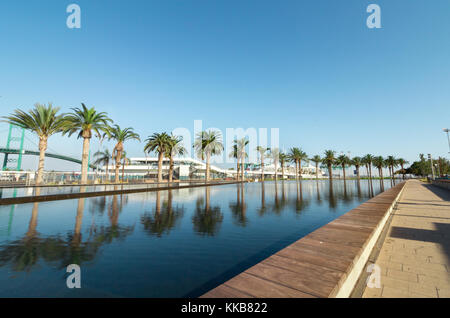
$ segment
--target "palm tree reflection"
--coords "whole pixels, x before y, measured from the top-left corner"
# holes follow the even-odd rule
[[[53,235],[43,236],[37,232],[39,205],[36,201],[33,205],[28,230],[21,239],[11,242],[6,246],[0,250],[0,266],[10,265],[13,271],[22,271],[29,272],[42,260],[59,269],[64,268],[70,264],[80,264],[93,261],[96,257],[101,246],[106,243],[110,243],[115,239],[122,239],[134,231],[134,227],[122,226],[118,225],[119,206],[117,202],[117,196],[114,196],[111,208],[111,226],[105,226],[97,227],[92,231],[87,240],[83,242],[82,237],[82,224],[85,202],[85,197],[78,200],[76,217],[74,230],[66,233],[60,233]]]
[[[205,197],[197,199],[195,211],[192,220],[195,232],[200,235],[205,236],[213,236],[217,234],[220,228],[220,226],[223,220],[223,215],[219,206],[210,207],[210,187],[205,187]]]
[[[169,234],[172,229],[175,228],[178,222],[182,217],[184,213],[184,206],[179,207],[178,204],[173,208],[173,197],[172,190],[168,190],[168,194],[167,201],[163,204],[163,208],[161,210],[161,198],[160,200],[161,193],[160,191],[156,191],[155,211],[152,213],[145,212],[141,217],[141,224],[143,224],[144,228],[149,234],[154,235],[161,237],[165,234]]]
[[[240,184],[236,184],[236,202],[230,202],[229,207],[232,213],[233,218],[235,224],[245,227],[247,225],[248,219],[246,216],[246,211],[247,207],[245,201],[245,196],[244,185]]]

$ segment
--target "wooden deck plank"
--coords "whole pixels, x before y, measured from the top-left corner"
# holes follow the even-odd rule
[[[243,297],[241,295],[248,295],[255,297],[328,297],[336,295],[373,234],[375,229],[386,214],[403,186],[403,183],[384,192],[378,196],[367,201],[361,205],[278,252],[214,289],[204,295],[204,297]]]
[[[298,290],[281,285],[277,283],[274,283],[244,272],[238,276],[232,279],[225,283],[225,285],[250,295],[254,297],[263,298],[318,298],[312,295],[302,292]]]
[[[323,280],[318,281],[312,275],[298,275],[298,273],[263,262],[246,271],[246,273],[251,274],[257,277],[294,289],[319,297],[326,297],[330,294],[336,284],[334,283]]]

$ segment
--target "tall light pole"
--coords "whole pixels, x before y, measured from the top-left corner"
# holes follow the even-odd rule
[[[449,154],[450,152],[450,138],[449,133],[450,129],[446,128],[444,128],[443,131],[447,133],[448,142],[449,146]]]

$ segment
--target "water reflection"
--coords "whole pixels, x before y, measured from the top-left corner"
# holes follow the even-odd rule
[[[234,224],[245,227],[248,223],[248,219],[246,215],[247,206],[245,202],[245,192],[244,188],[245,188],[243,184],[237,184],[236,187],[236,201],[231,201],[229,205],[229,207],[233,217]]]
[[[174,208],[173,203],[173,195],[172,190],[168,190],[167,201],[163,205],[162,211],[161,209],[161,191],[156,192],[155,208],[152,213],[146,212],[141,216],[141,223],[144,227],[145,231],[152,235],[156,235],[157,237],[161,237],[165,234],[169,234],[172,229],[176,227],[177,224],[182,217],[184,212],[184,207],[177,204]]]
[[[371,181],[336,180],[331,183],[324,180],[308,180],[286,181],[279,181],[171,190],[30,204],[17,205],[10,232],[2,232],[1,224],[7,225],[11,206],[0,206],[0,282],[5,288],[0,289],[0,297],[7,295],[6,288],[17,290],[25,296],[33,282],[29,277],[39,280],[55,277],[60,278],[68,264],[89,265],[86,270],[95,272],[98,278],[105,272],[105,277],[95,282],[89,281],[97,290],[109,292],[118,286],[109,278],[126,274],[127,283],[120,285],[121,290],[116,292],[123,296],[152,296],[182,297],[202,284],[230,270],[242,271],[239,264],[252,264],[261,260],[261,255],[269,255],[357,206],[382,190],[390,187],[390,179],[383,182]],[[9,277],[27,271],[18,288],[17,281]],[[63,282],[61,289],[44,296],[59,296],[58,292],[67,290]],[[41,278],[43,268],[49,276]],[[81,293],[89,291],[88,287],[83,287]]]
[[[195,213],[192,218],[192,222],[194,226],[194,231],[198,234],[204,236],[213,236],[217,234],[220,230],[220,226],[223,220],[223,215],[219,206],[217,205],[211,207],[210,200],[210,187],[205,187],[205,197],[199,197],[196,202]]]

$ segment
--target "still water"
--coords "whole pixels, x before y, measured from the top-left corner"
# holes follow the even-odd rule
[[[6,206],[0,206],[0,297],[195,297],[200,295],[343,214],[391,186],[390,181],[373,180],[372,186],[365,180],[344,182],[336,179],[331,185],[328,181],[305,180],[300,182],[295,181],[255,183],[240,185],[226,185],[68,200]],[[81,289],[69,289],[66,285],[66,269],[69,264],[78,264],[81,268]]]

